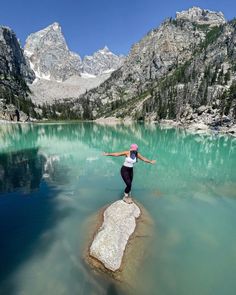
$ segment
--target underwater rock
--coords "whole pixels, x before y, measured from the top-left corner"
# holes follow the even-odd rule
[[[140,216],[141,212],[138,206],[134,203],[128,204],[122,200],[119,200],[112,204],[105,210],[103,215],[104,217],[103,223],[95,237],[90,248],[90,255],[102,262],[106,268],[115,271],[120,268],[125,248],[130,237],[134,231],[136,226],[136,219]]]
[[[104,278],[114,280],[118,283],[122,283],[122,287],[126,286],[130,288],[134,289],[137,284],[138,276],[137,274],[143,262],[151,254],[151,250],[150,244],[153,239],[154,234],[153,227],[153,221],[146,209],[140,204],[135,201],[134,203],[130,204],[125,203],[123,200],[119,200],[104,208],[89,218],[86,223],[86,230],[88,236],[88,240],[86,243],[84,258],[86,262],[90,267],[91,271],[91,275],[100,275]]]

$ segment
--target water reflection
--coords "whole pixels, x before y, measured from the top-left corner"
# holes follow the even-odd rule
[[[39,188],[40,183],[43,173],[43,164],[44,160],[42,157],[38,157],[38,148],[33,148],[31,149],[23,150],[18,152],[4,153],[0,154],[0,193],[5,192],[12,192],[18,189],[22,189],[26,193]]]
[[[86,161],[91,163],[100,159],[102,151],[110,151],[123,150],[128,148],[131,142],[136,142],[140,147],[140,152],[149,158],[157,159],[158,175],[164,175],[167,182],[174,178],[189,179],[190,174],[197,182],[204,182],[208,185],[219,185],[231,179],[234,174],[236,179],[236,168],[232,159],[236,154],[236,141],[231,137],[212,134],[208,135],[199,134],[195,135],[181,129],[163,129],[159,128],[153,124],[132,124],[126,125],[122,124],[106,125],[91,123],[81,123],[75,124],[21,125],[8,125],[0,126],[0,138],[4,143],[1,149],[3,151],[10,151],[17,148],[21,151],[25,149],[35,149],[40,146],[40,153],[45,154],[48,159],[48,164],[53,158],[56,165],[58,156],[66,158],[68,162],[73,162],[75,157],[80,158],[80,174],[86,168]],[[99,153],[87,154],[85,160],[81,154],[80,147],[85,154],[85,144],[89,150],[94,149]],[[116,163],[117,159],[110,158],[99,162],[101,168],[107,167],[107,161],[111,163]],[[146,174],[152,173],[152,170],[144,168]],[[68,151],[68,143],[71,142],[71,149]],[[106,173],[112,174],[113,168]],[[188,183],[183,183],[184,187]],[[168,165],[168,171],[165,169]],[[170,162],[173,164],[169,167]],[[76,145],[78,149],[76,152]]]
[[[13,192],[20,190],[24,193],[29,193],[34,190],[39,189],[40,183],[44,178],[47,182],[64,184],[69,181],[66,176],[67,172],[66,168],[60,166],[60,158],[57,156],[49,155],[49,156],[45,153],[41,153],[38,148],[32,148],[30,149],[22,150],[17,152],[3,153],[0,154],[0,193]]]

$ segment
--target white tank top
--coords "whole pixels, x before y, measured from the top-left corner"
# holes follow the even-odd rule
[[[127,157],[126,157],[123,165],[126,167],[132,168],[134,164],[135,162],[136,164],[136,159],[137,158],[133,159],[129,156]]]

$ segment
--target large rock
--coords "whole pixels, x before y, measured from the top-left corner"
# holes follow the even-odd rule
[[[205,130],[203,131],[209,130],[209,127],[205,124],[200,122],[198,123],[194,123],[189,126],[189,129],[198,130]]]
[[[200,106],[197,110],[198,115],[200,115],[208,109],[208,107],[204,105]]]
[[[87,220],[84,230],[88,236],[85,248],[85,260],[89,265],[92,271],[90,275],[93,276],[101,275],[103,279],[105,278],[109,281],[114,279],[117,284],[122,283],[120,287],[126,289],[128,288],[135,289],[139,277],[137,273],[145,258],[151,254],[151,250],[150,244],[153,238],[153,222],[151,217],[142,205],[137,203],[128,204],[121,200],[119,200],[101,210]]]
[[[230,130],[227,130],[227,133],[229,133],[235,136],[236,136],[236,124],[232,126],[228,129]]]
[[[1,99],[0,101],[0,120],[9,121],[17,121],[17,110],[19,113],[19,120],[20,122],[24,122],[27,120],[28,116],[23,112],[19,110],[12,104],[8,104],[6,105],[1,102]],[[32,120],[32,118],[28,118],[31,120]]]
[[[120,268],[125,249],[126,246],[130,237],[133,233],[135,229],[136,225],[136,220],[141,214],[139,207],[135,203],[129,204],[125,203],[125,202],[121,200],[114,203],[107,208],[104,213],[104,220],[102,225],[94,239],[92,244],[90,248],[90,255],[94,257],[103,263],[105,267],[110,270],[115,271]]]

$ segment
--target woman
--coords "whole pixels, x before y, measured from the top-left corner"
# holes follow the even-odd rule
[[[125,156],[125,160],[123,165],[121,169],[121,175],[126,185],[125,191],[124,192],[124,196],[123,200],[129,204],[133,202],[131,197],[129,196],[131,189],[133,177],[133,165],[137,162],[137,158],[147,163],[154,164],[155,164],[156,160],[150,160],[144,157],[139,153],[138,152],[138,145],[136,144],[131,144],[130,149],[129,151],[118,152],[112,153],[104,153],[104,156]]]

